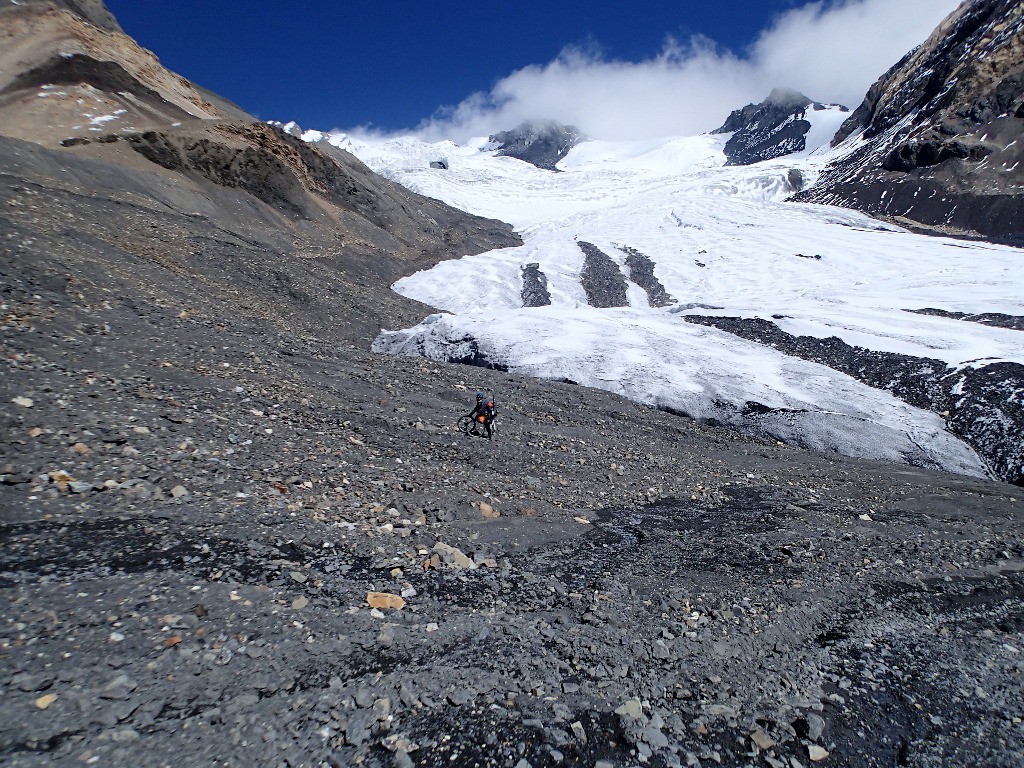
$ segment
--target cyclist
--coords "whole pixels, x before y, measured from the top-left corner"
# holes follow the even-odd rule
[[[493,397],[488,397],[485,393],[479,392],[476,395],[476,403],[474,408],[469,415],[474,421],[471,433],[475,435],[479,435],[478,429],[479,425],[483,425],[486,431],[486,435],[488,439],[492,439],[492,423],[496,415],[496,411],[494,406]]]

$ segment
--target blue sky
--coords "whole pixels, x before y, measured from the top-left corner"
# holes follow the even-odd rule
[[[417,127],[435,137],[499,130],[526,116],[549,117],[579,124],[593,134],[622,138],[706,129],[747,100],[760,100],[774,84],[836,92],[807,94],[815,99],[858,101],[868,85],[956,5],[956,0],[839,0],[811,3],[794,0],[588,0],[524,0],[508,5],[464,1],[384,0],[368,3],[298,0],[261,2],[179,0],[173,3],[106,0],[126,31],[171,69],[232,100],[262,119],[295,120],[305,128],[365,128],[386,132]],[[858,69],[843,73],[837,86],[810,75],[835,48],[830,41],[817,39],[823,26],[832,35],[849,35],[850,59],[836,62],[837,69]],[[812,39],[816,49],[810,59],[773,72],[776,60],[792,52],[792,39]],[[887,49],[869,34],[873,23],[911,27]],[[763,42],[787,26],[793,27],[771,50]],[[665,108],[665,99],[689,102],[689,109]],[[808,83],[773,81],[804,78]]]

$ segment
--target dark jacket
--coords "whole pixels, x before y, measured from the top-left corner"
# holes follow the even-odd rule
[[[489,400],[479,400],[470,415],[474,417],[481,415],[483,415],[488,422],[492,421],[494,418],[496,413],[493,402]]]

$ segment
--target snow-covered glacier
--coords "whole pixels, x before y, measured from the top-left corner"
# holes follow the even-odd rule
[[[948,312],[1024,314],[1023,252],[1009,247],[919,235],[849,210],[785,202],[797,184],[813,183],[830,152],[814,145],[801,154],[751,166],[726,166],[722,148],[728,136],[702,136],[638,142],[586,142],[574,148],[553,173],[486,151],[484,142],[427,144],[409,137],[369,143],[348,137],[312,135],[344,146],[376,171],[416,191],[471,212],[509,222],[522,234],[524,245],[444,262],[396,282],[396,292],[443,310],[412,329],[383,330],[372,348],[377,351],[471,362],[603,388],[644,403],[814,448],[977,475],[987,473],[985,460],[947,430],[943,415],[925,410],[838,371],[712,327],[686,322],[687,315],[766,319],[789,334],[824,339],[834,337],[859,348],[940,361],[954,370],[999,362],[1024,363],[1024,332],[909,311],[934,307]],[[626,306],[600,309],[590,305],[582,276],[587,258],[579,243],[593,244],[617,265],[626,284]],[[630,252],[649,258],[656,278],[673,300],[668,306],[652,307],[626,262]],[[550,297],[550,306],[523,307],[523,267],[536,263]]]

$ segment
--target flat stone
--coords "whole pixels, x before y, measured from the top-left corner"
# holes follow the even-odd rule
[[[384,737],[381,741],[381,745],[391,752],[399,752],[410,753],[415,751],[420,748],[416,743],[412,741],[406,736],[402,734],[394,734]]]
[[[476,696],[476,691],[469,688],[460,688],[448,693],[447,697],[450,702],[458,706],[462,706],[473,700]]]
[[[39,675],[32,675],[25,673],[14,676],[11,682],[18,686],[19,690],[26,692],[32,692],[44,690],[52,685],[54,681],[53,676]]]
[[[807,738],[812,741],[817,741],[822,735],[825,725],[825,721],[821,716],[814,713],[807,713],[804,718],[808,725],[808,729]]]
[[[375,721],[375,717],[370,712],[362,712],[352,715],[348,720],[345,730],[345,735],[347,743],[353,746],[359,746],[366,742],[370,735],[370,731],[371,727]]]

